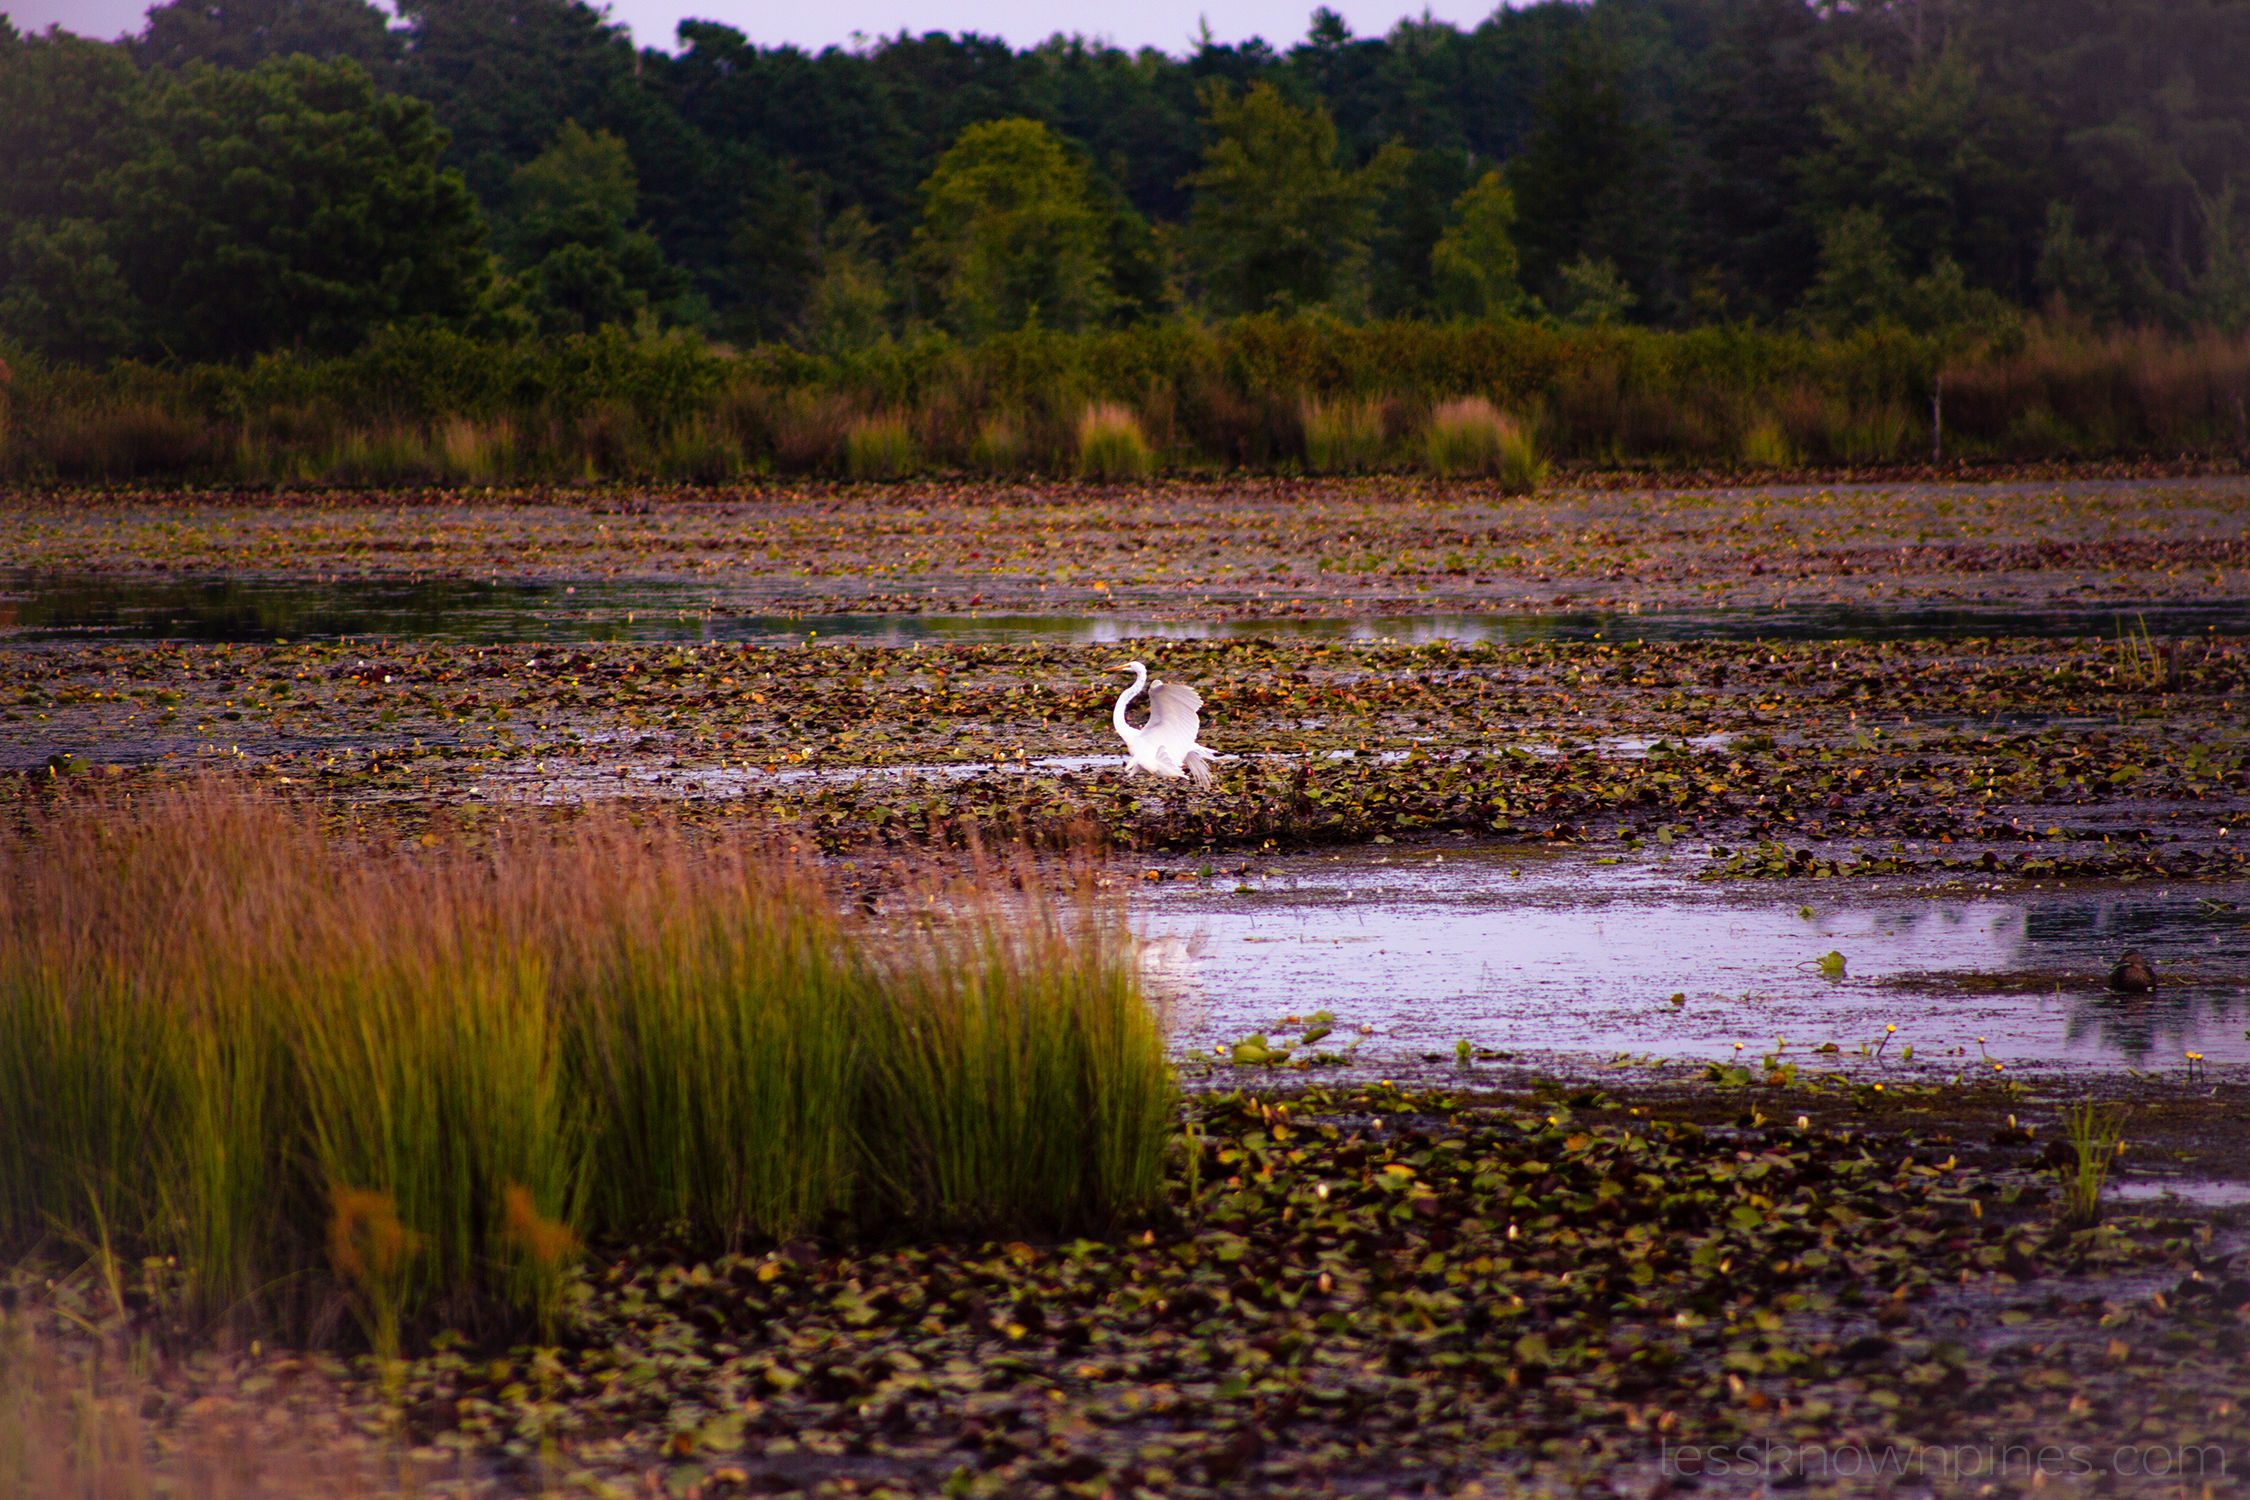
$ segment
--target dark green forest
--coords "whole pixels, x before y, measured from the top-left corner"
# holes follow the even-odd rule
[[[1725,322],[1822,336],[1870,326],[1989,329],[2056,303],[2081,322],[2240,331],[2250,314],[2250,0],[1598,0],[1501,10],[1472,30],[1420,19],[1360,38],[1324,9],[1294,43],[1203,44],[1182,58],[1059,37],[1022,51],[980,36],[902,35],[854,51],[765,48],[724,25],[683,23],[678,55],[635,45],[581,0],[407,0],[396,23],[362,0],[174,0],[118,44],[0,28],[0,342],[52,361],[232,362],[267,351],[345,354],[385,327],[441,328],[484,340],[682,327],[727,344],[777,343],[824,355],[940,333],[970,345],[998,334],[1274,314],[1354,323],[1506,319],[1678,329]]]

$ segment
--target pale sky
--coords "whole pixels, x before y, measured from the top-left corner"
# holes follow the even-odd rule
[[[1130,49],[1151,46],[1176,55],[1188,50],[1200,17],[1207,17],[1215,38],[1226,43],[1261,35],[1278,50],[1304,37],[1317,0],[1144,0],[1095,8],[1065,0],[841,0],[809,8],[776,0],[617,0],[609,7],[612,18],[629,26],[637,45],[676,48],[674,29],[683,16],[722,22],[740,29],[761,46],[792,43],[813,51],[832,44],[850,46],[855,32],[872,37],[937,30],[998,35],[1020,49],[1060,32],[1103,38]],[[140,29],[148,0],[0,0],[0,10],[24,33],[52,25],[104,40]],[[1328,0],[1359,35],[1380,35],[1410,8],[1396,0]],[[1472,27],[1494,8],[1489,0],[1441,0],[1428,8],[1437,19]]]

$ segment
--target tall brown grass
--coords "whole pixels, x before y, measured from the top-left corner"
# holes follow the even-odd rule
[[[508,838],[487,853],[350,851],[322,837],[312,812],[211,784],[40,813],[0,867],[0,1171],[0,1252],[64,1237],[181,1259],[200,1315],[325,1338],[355,1313],[378,1346],[419,1317],[473,1329],[499,1317],[551,1314],[553,1237],[666,1229],[720,1242],[794,1234],[834,1211],[904,1225],[1048,1229],[1111,1222],[1153,1202],[1168,1087],[1158,1024],[1141,1001],[1112,914],[1036,894],[999,907],[927,905],[924,921],[894,933],[844,913],[811,865],[758,837],[706,841],[617,814]]]
[[[2250,335],[2230,338],[2208,331],[2184,340],[2150,329],[2097,332],[2064,319],[2036,322],[2021,350],[2002,357],[1948,365],[1944,372],[1944,421],[1947,432],[2016,458],[2138,451],[2167,455],[2193,451],[2232,452],[2248,447],[2241,404],[2250,389]]]

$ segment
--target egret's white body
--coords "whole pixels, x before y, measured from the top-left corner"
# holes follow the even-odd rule
[[[1113,711],[1113,726],[1125,744],[1132,767],[1169,779],[1192,779],[1198,787],[1209,787],[1211,780],[1209,768],[1217,756],[1197,743],[1201,697],[1189,686],[1159,681],[1148,687],[1150,713],[1145,725],[1135,729],[1126,718],[1127,704],[1149,683],[1145,664],[1130,660],[1118,669],[1134,672],[1134,680],[1118,698]]]

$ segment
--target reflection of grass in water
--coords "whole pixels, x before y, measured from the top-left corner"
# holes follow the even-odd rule
[[[846,921],[808,867],[773,848],[738,840],[700,846],[622,815],[585,820],[561,837],[512,840],[488,855],[352,855],[321,839],[312,818],[206,786],[37,816],[0,899],[0,1213],[0,1246],[17,1252],[56,1232],[182,1259],[201,1312],[318,1337],[352,1296],[378,1345],[425,1312],[474,1329],[509,1304],[551,1320],[553,1278],[569,1236],[672,1230],[713,1242],[799,1233],[832,1211],[1025,1231],[1099,1225],[1153,1201],[1167,1098],[1161,1039],[1101,913],[1026,897],[1009,912],[976,907],[888,939]]]
[[[396,577],[335,582],[214,580],[206,582],[131,583],[30,578],[10,583],[31,597],[7,604],[0,623],[22,631],[92,631],[114,639],[162,637],[234,641],[404,634],[422,638],[493,639],[514,629],[531,630],[542,641],[554,634],[554,610],[568,603],[560,586],[450,579],[411,582]],[[668,620],[693,600],[688,592],[643,588],[627,596]],[[573,639],[601,639],[616,632],[603,625],[574,622]]]
[[[2052,995],[2064,984],[2086,990],[2099,982],[2084,975],[2074,975],[2057,971],[1987,972],[1936,971],[1899,974],[1877,981],[1883,989],[1917,994]]]

